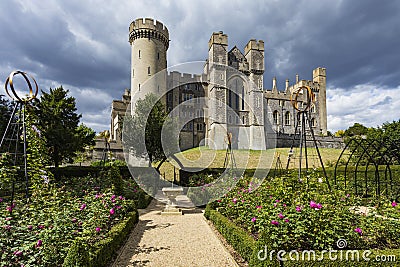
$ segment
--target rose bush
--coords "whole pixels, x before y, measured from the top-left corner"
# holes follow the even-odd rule
[[[370,216],[361,215],[351,211],[351,207],[360,206],[365,200],[347,193],[339,188],[335,188],[330,192],[326,184],[317,173],[310,174],[307,178],[308,182],[298,181],[297,174],[293,173],[267,181],[256,190],[248,180],[244,179],[238,183],[236,188],[214,203],[218,211],[235,223],[245,229],[257,239],[262,231],[269,237],[274,248],[291,250],[296,249],[324,249],[335,248],[337,239],[346,239],[349,249],[380,248],[400,248],[400,241],[398,237],[400,233],[400,222],[396,220],[391,220],[371,214]],[[398,205],[387,201],[386,210],[397,215]]]

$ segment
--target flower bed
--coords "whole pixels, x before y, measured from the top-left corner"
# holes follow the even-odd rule
[[[90,261],[95,261],[99,254],[105,255],[109,258],[112,253],[121,243],[132,227],[132,223],[137,216],[136,211],[136,204],[140,204],[145,197],[134,182],[118,179],[117,174],[110,170],[101,177],[95,179],[89,176],[58,181],[58,187],[50,184],[38,190],[34,190],[28,204],[25,199],[19,198],[11,205],[5,198],[0,200],[0,266],[61,266],[72,247],[84,240],[84,245],[89,248]],[[129,193],[129,200],[124,196]],[[115,194],[121,190],[123,194]],[[108,253],[103,253],[105,248]],[[95,251],[103,251],[99,253]]]
[[[330,193],[325,185],[317,175],[310,175],[307,183],[297,181],[297,176],[293,174],[274,179],[265,183],[253,192],[252,184],[243,179],[235,188],[218,201],[214,202],[212,206],[232,223],[240,227],[256,240],[259,244],[264,243],[269,249],[290,251],[294,250],[298,251],[311,250],[319,251],[339,248],[337,242],[340,238],[346,241],[345,249],[396,249],[400,247],[400,222],[395,220],[387,220],[385,217],[390,217],[391,213],[397,213],[398,206],[394,204],[389,206],[393,209],[385,209],[384,217],[368,216],[363,216],[350,211],[349,207],[358,206],[365,201],[360,198],[349,195],[337,188]],[[381,200],[390,203],[394,202],[390,200]]]

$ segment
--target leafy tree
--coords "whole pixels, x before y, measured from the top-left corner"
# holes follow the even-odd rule
[[[368,128],[363,125],[359,123],[354,123],[354,125],[350,127],[346,130],[344,134],[346,137],[359,136],[366,135],[368,132]]]
[[[160,102],[154,94],[147,94],[144,99],[139,99],[136,103],[134,116],[127,116],[124,122],[124,130],[123,137],[124,145],[130,148],[130,150],[136,157],[143,158],[143,157],[148,158],[150,167],[152,162],[164,160],[166,156],[163,149],[162,138],[162,130],[164,125],[165,129],[170,132],[167,136],[171,136],[173,127],[172,122],[168,117],[165,106]]]
[[[12,112],[12,108],[11,103],[0,95],[0,118],[1,116],[0,125],[0,141],[4,134],[8,123]]]
[[[343,130],[339,130],[335,132],[334,136],[339,137],[343,137],[345,135],[345,131]]]
[[[50,89],[49,93],[43,92],[39,103],[37,107],[40,129],[46,140],[46,144],[49,150],[49,155],[56,168],[65,160],[70,160],[75,156],[77,151],[82,151],[85,146],[93,144],[93,139],[95,135],[93,131],[84,125],[78,126],[81,116],[77,114],[75,98],[68,95],[69,90],[64,90],[62,86],[54,89]]]

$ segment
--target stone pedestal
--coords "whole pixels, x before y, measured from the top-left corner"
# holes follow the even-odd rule
[[[161,213],[161,215],[182,215],[182,211],[176,205],[176,198],[177,196],[182,194],[183,190],[183,188],[181,187],[165,187],[161,189],[163,193],[168,199],[168,202],[166,207],[165,208]]]

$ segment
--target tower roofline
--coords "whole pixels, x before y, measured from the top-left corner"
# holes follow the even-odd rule
[[[167,50],[169,46],[169,32],[167,28],[164,24],[159,21],[155,20],[151,18],[139,18],[133,21],[132,21],[129,27],[129,42],[131,43],[135,40],[141,38],[152,38],[160,40],[164,43]]]

